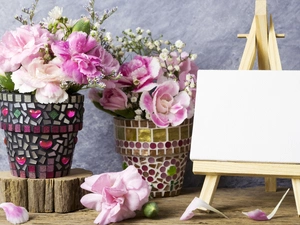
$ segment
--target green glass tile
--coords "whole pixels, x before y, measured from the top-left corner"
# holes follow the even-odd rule
[[[21,111],[17,109],[16,109],[13,114],[15,114],[13,115],[17,118],[19,118],[21,114]]]
[[[156,142],[165,142],[166,140],[166,129],[153,129],[153,141]]]
[[[124,127],[116,127],[116,133],[117,139],[124,140],[125,140],[125,131]]]
[[[136,129],[126,128],[126,140],[129,141],[137,141],[137,136]]]
[[[178,140],[179,140],[180,136],[179,138],[179,127],[172,127],[174,128],[169,128],[169,133],[168,131],[169,135],[169,141]]]
[[[138,129],[138,141],[143,142],[151,142],[152,140],[151,133],[151,129],[146,129],[146,128],[144,129]]]
[[[189,127],[187,126],[182,126],[181,129],[181,139],[184,139],[189,138]]]
[[[58,113],[58,112],[54,110],[50,112],[49,115],[53,120],[57,118],[59,114]]]

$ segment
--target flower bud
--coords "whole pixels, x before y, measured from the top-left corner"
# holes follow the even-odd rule
[[[157,204],[154,202],[149,202],[145,204],[144,204],[142,209],[145,216],[149,218],[156,218],[154,217],[158,216],[159,209],[158,208]]]
[[[91,27],[89,19],[85,17],[82,18],[76,22],[72,29],[72,32],[77,31],[81,31],[87,33],[89,36],[91,28]]]

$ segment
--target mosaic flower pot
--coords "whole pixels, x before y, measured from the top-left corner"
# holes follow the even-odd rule
[[[179,195],[183,184],[184,176],[187,160],[189,156],[192,131],[193,121],[192,119],[185,120],[183,124],[175,127],[161,128],[157,127],[153,122],[145,120],[128,120],[115,117],[114,120],[116,144],[116,151],[123,156],[123,167],[127,167],[129,165],[134,165],[142,176],[152,186],[151,193],[152,197],[166,197]]]
[[[71,167],[73,154],[77,139],[77,132],[82,129],[82,123],[84,108],[84,96],[79,94],[71,95],[65,103],[51,104],[41,104],[35,101],[34,95],[29,94],[3,93],[0,94],[0,107],[1,111],[0,122],[0,127],[4,130],[5,136],[4,143],[6,144],[10,168],[12,175],[24,178],[53,178],[65,176],[69,174]]]

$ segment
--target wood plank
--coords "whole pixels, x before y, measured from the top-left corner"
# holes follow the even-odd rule
[[[279,52],[278,47],[275,30],[273,20],[271,14],[270,16],[270,22],[269,39],[269,45],[268,47],[270,67],[271,70],[282,70],[282,67]]]
[[[298,216],[300,216],[300,179],[292,179],[292,185],[294,190],[294,194],[296,206],[297,208]]]
[[[225,175],[232,176],[230,175],[245,176],[250,176],[265,177],[274,176],[278,178],[300,178],[300,164],[294,164],[270,163],[248,162],[235,162],[221,161],[223,162],[215,161],[209,161],[193,160],[193,171],[195,174],[202,175],[210,174]]]
[[[245,224],[250,225],[257,225],[259,222],[248,219],[242,212],[250,211],[258,208],[268,213],[270,213],[288,188],[279,187],[277,192],[265,192],[263,186],[251,188],[235,188],[231,189],[221,188],[216,192],[212,206],[216,208],[228,216],[228,220],[212,212],[208,213],[200,211],[196,213],[194,217],[187,221],[180,221],[179,219],[186,208],[193,198],[198,196],[199,188],[191,188],[182,190],[182,194],[176,197],[158,198],[154,199],[157,203],[160,209],[159,217],[154,220],[146,218],[138,211],[136,218],[123,221],[114,224],[119,225],[135,224],[144,225],[156,224],[163,225],[173,224],[171,225],[194,224],[219,225]],[[70,213],[30,213],[30,220],[25,225],[35,225],[39,224],[48,225],[58,224],[63,225],[72,225],[76,224],[87,225],[92,225],[94,220],[97,216],[98,212],[91,210],[85,209]],[[300,224],[300,220],[297,215],[295,207],[295,203],[292,189],[286,197],[278,211],[272,220],[263,222],[264,225],[275,224],[280,224],[291,225]],[[0,210],[0,225],[12,225],[5,218],[3,210]]]
[[[247,39],[243,54],[241,60],[239,68],[239,70],[252,70],[253,68],[256,56],[256,22],[254,18],[253,20],[249,34],[247,35]]]
[[[214,196],[215,193],[219,182],[220,176],[214,175],[207,175],[205,178],[204,183],[202,187],[201,192],[199,197],[204,201],[209,204],[211,204],[213,200]],[[203,208],[202,210],[204,210]]]
[[[255,12],[256,30],[257,51],[258,59],[258,68],[261,70],[269,70],[270,68],[268,52],[268,31],[267,10],[267,4],[266,0],[256,0]]]

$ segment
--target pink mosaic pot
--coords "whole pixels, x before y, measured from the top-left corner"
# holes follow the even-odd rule
[[[1,111],[0,120],[0,128],[4,130],[5,137],[4,142],[7,147],[7,151],[9,162],[11,172],[13,176],[25,178],[41,178],[39,179],[62,177],[68,175],[71,169],[73,154],[77,140],[77,132],[82,129],[82,123],[84,108],[84,96],[79,94],[70,95],[66,102],[57,104],[41,104],[35,101],[34,95],[28,94],[19,94],[2,92],[0,95],[0,107]]]
[[[159,128],[153,122],[145,120],[128,120],[115,117],[114,120],[116,144],[116,151],[123,156],[123,167],[125,168],[130,165],[134,165],[142,176],[152,187],[151,192],[152,197],[167,197],[179,195],[182,188],[187,160],[189,156],[192,132],[193,120],[189,119],[185,120],[181,125],[175,127]]]

